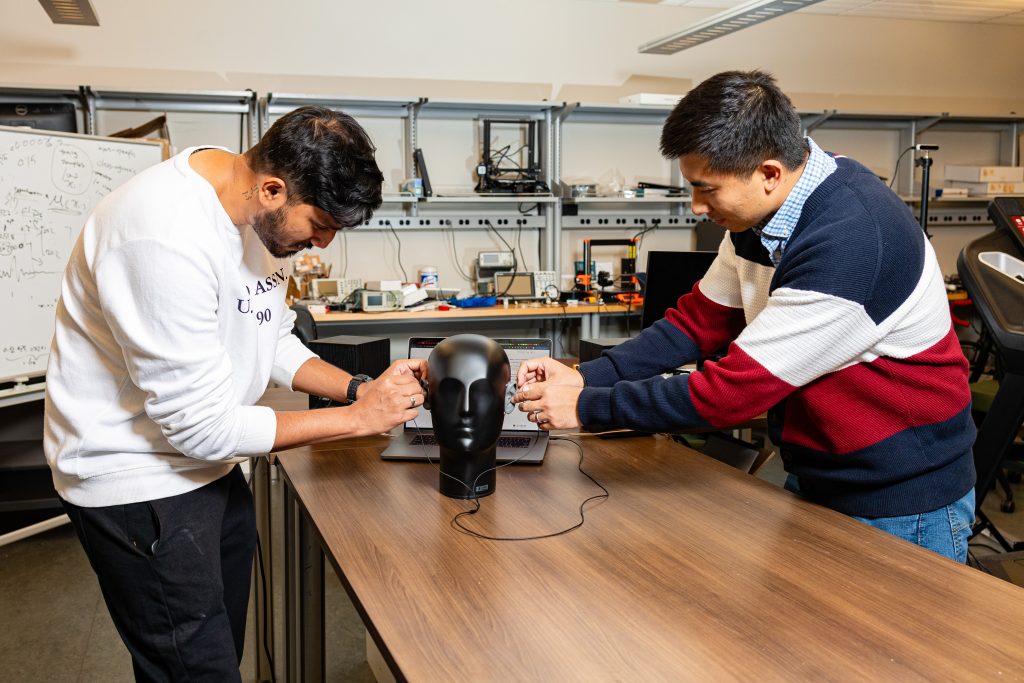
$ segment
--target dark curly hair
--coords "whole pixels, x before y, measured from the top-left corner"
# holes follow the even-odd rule
[[[367,221],[382,202],[381,186],[384,178],[374,158],[375,147],[365,130],[349,115],[319,106],[305,106],[288,113],[275,122],[258,143],[245,153],[250,166],[256,172],[280,177],[286,183],[290,203],[310,204],[332,216],[341,228],[351,228]]]
[[[808,149],[802,130],[800,119],[790,100],[780,89],[772,76],[762,71],[724,71],[702,82],[681,100],[668,117],[661,134],[661,152],[666,158],[675,159],[692,153],[706,158],[708,171],[735,175],[752,174],[765,159],[776,159],[792,171],[804,162]]]

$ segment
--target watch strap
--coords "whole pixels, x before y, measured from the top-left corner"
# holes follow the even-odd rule
[[[347,388],[346,397],[349,403],[355,402],[357,398],[357,392],[360,385],[371,380],[369,376],[365,374],[358,374],[353,376],[349,383]]]

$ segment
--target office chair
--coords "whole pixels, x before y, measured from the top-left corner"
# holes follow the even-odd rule
[[[311,314],[306,306],[295,304],[290,307],[296,314],[296,320],[292,331],[307,348],[313,340],[317,339],[317,333],[316,324]]]

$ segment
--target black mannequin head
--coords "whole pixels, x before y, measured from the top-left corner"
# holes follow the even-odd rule
[[[479,335],[463,334],[446,338],[435,347],[428,358],[429,397],[434,432],[440,447],[441,473],[440,489],[445,495],[458,498],[474,498],[488,495],[494,491],[496,446],[505,414],[506,388],[510,378],[510,365],[505,351],[495,341]]]

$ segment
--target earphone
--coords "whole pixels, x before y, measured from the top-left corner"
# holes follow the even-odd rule
[[[518,390],[515,380],[513,379],[508,382],[506,386],[505,397],[505,414],[509,415],[515,410],[515,406],[512,401]]]
[[[513,379],[506,384],[505,395],[504,413],[507,415],[511,414],[515,409],[515,405],[513,399],[518,390],[515,380]],[[424,380],[420,380],[419,382],[424,392],[425,396],[424,402],[422,406],[427,411],[431,410],[429,384]]]

